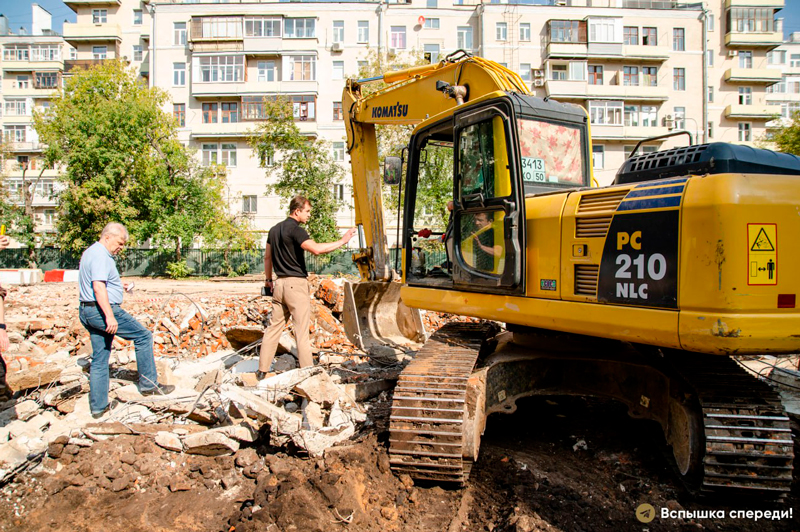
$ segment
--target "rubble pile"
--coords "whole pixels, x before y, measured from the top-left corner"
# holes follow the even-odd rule
[[[312,456],[321,456],[325,450],[353,437],[369,421],[369,400],[391,389],[411,352],[398,351],[392,358],[384,359],[361,352],[346,339],[340,320],[343,300],[342,280],[311,276],[313,317],[310,329],[318,365],[298,370],[291,322],[283,334],[271,374],[261,381],[256,380],[257,346],[271,310],[272,298],[241,294],[227,294],[210,290],[191,297],[178,292],[152,298],[137,294],[126,298],[125,309],[154,333],[154,348],[160,382],[177,386],[170,396],[144,397],[138,392],[135,354],[133,344],[116,337],[110,361],[111,370],[110,397],[116,403],[100,425],[91,417],[88,405],[88,373],[92,353],[89,337],[78,318],[76,286],[63,284],[11,288],[7,301],[7,320],[12,347],[2,355],[8,366],[7,382],[15,398],[0,404],[0,482],[47,454],[54,457],[124,434],[151,433],[153,444],[174,453],[228,456],[266,436],[273,446],[298,449]],[[429,312],[425,319],[434,328],[449,319]]]

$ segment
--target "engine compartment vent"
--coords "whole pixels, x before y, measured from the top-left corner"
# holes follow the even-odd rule
[[[602,217],[586,217],[576,218],[576,225],[575,238],[603,238],[606,236],[612,220],[612,216],[606,216]]]
[[[597,296],[597,289],[599,274],[599,265],[587,264],[577,264],[574,266],[575,280],[575,295],[579,295],[595,297]]]
[[[588,214],[613,213],[628,193],[628,189],[620,189],[602,193],[592,194],[593,193],[584,194],[581,198],[577,210],[577,214]]]

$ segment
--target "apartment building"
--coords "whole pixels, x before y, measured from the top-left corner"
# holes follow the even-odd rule
[[[793,32],[785,42],[768,54],[768,68],[781,75],[779,81],[767,88],[766,100],[772,115],[779,115],[779,120],[768,122],[768,126],[788,125],[796,112],[800,111],[800,32]]]
[[[752,144],[763,134],[775,110],[767,106],[767,88],[781,80],[781,72],[769,64],[770,52],[782,43],[781,27],[775,18],[786,0],[710,0],[706,2],[650,0],[528,0],[518,3],[479,3],[472,0],[412,0],[404,3],[368,2],[234,2],[111,0],[70,0],[66,3],[77,12],[77,23],[64,25],[65,39],[76,48],[73,60],[90,62],[112,57],[126,57],[152,85],[168,90],[173,99],[166,110],[179,119],[181,138],[195,149],[202,164],[223,163],[228,167],[228,195],[231,212],[249,215],[256,229],[262,232],[285,216],[277,197],[266,195],[266,168],[272,161],[256,161],[246,141],[250,130],[262,119],[262,98],[280,94],[292,99],[298,126],[305,134],[329,141],[334,156],[347,167],[341,91],[346,77],[355,75],[370,49],[397,55],[417,51],[435,61],[460,48],[501,63],[520,73],[536,94],[585,106],[592,125],[594,175],[601,185],[610,183],[620,165],[639,141],[683,129],[690,131],[695,142],[718,141]],[[639,150],[651,150],[685,144],[686,137],[652,141]],[[351,190],[346,178],[332,193],[348,200]],[[342,209],[338,222],[344,227],[353,223],[351,209]]]
[[[64,63],[63,58],[66,45],[62,37],[51,31],[51,15],[38,5],[32,4],[33,23],[31,34],[14,34],[9,30],[7,19],[0,15],[0,71],[2,75],[0,82],[0,94],[2,101],[0,124],[2,128],[4,144],[8,152],[3,173],[10,200],[22,204],[24,200],[21,187],[36,184],[32,199],[36,228],[40,232],[53,232],[56,211],[56,202],[54,194],[58,169],[44,167],[41,157],[42,149],[37,133],[32,125],[33,110],[47,108],[51,98],[61,85]]]

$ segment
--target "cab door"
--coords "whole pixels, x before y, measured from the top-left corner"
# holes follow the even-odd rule
[[[453,232],[453,285],[460,290],[506,293],[524,293],[525,219],[523,190],[516,162],[518,158],[512,106],[501,100],[475,109],[470,109],[455,116],[454,138],[455,142]]]

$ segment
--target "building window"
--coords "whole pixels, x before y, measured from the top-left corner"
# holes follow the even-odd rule
[[[222,102],[221,105],[221,123],[238,123],[239,119],[238,102]]]
[[[45,209],[43,213],[43,222],[45,225],[52,226],[55,221],[55,209]]]
[[[335,161],[344,161],[345,147],[345,142],[333,142],[333,157]]]
[[[774,9],[770,8],[733,8],[728,11],[729,31],[735,28],[735,31],[742,33],[751,33],[755,32],[762,33],[769,33],[774,31]]]
[[[738,101],[740,105],[752,105],[752,87],[739,87],[738,91],[739,95]]]
[[[650,105],[642,105],[641,108],[640,118],[641,120],[641,125],[644,127],[657,127],[657,110],[656,106]]]
[[[97,60],[106,59],[107,57],[107,46],[92,46],[93,59]]]
[[[657,67],[642,67],[643,80],[644,86],[654,87],[658,85],[657,74]]]
[[[257,80],[260,82],[272,82],[276,80],[275,71],[275,61],[258,61],[257,65],[258,69],[258,75]]]
[[[440,19],[438,18],[426,18],[423,27],[426,29],[440,29]]]
[[[142,61],[143,59],[143,46],[141,45],[133,45],[133,60],[136,61]]]
[[[708,32],[712,32],[715,31],[715,15],[712,13],[707,13],[706,16],[706,28]]]
[[[217,164],[218,162],[217,144],[202,144],[202,166],[209,166],[213,164]]]
[[[242,19],[239,17],[203,17],[193,19],[192,24],[192,34],[194,38],[200,37],[204,39],[226,39],[231,38],[240,39],[242,35]],[[199,36],[195,34],[199,32]]]
[[[315,97],[311,95],[309,96],[292,96],[293,110],[293,116],[296,121],[312,121],[316,119],[315,108]]]
[[[786,50],[774,50],[767,53],[768,57],[769,64],[786,64]]]
[[[22,125],[13,125],[9,126],[4,126],[4,138],[6,142],[12,142],[16,143],[21,142],[26,142],[26,126]]]
[[[790,67],[794,68],[795,67],[800,67],[800,54],[791,54],[790,57]]]
[[[242,213],[257,213],[257,196],[253,195],[242,195],[243,200],[243,204]]]
[[[14,83],[13,88],[20,89],[30,89],[30,80],[29,76],[25,75],[17,75],[15,85]]]
[[[263,96],[242,96],[242,117],[246,120],[260,120],[266,118],[264,98]]]
[[[274,156],[262,155],[259,163],[260,167],[264,168],[274,166]]]
[[[4,61],[30,61],[30,48],[26,45],[5,45],[4,48],[3,57]]]
[[[437,63],[439,58],[440,46],[439,44],[423,44],[424,52],[424,58],[430,63]]]
[[[358,21],[358,26],[357,43],[369,43],[369,21]]]
[[[496,41],[507,41],[507,32],[508,28],[507,23],[503,22],[499,22],[501,23],[496,23]]]
[[[438,0],[427,0],[426,6],[427,8],[431,8],[433,9],[438,8]]]
[[[706,136],[706,141],[713,138],[714,136],[714,124],[712,121],[708,121],[707,125]]]
[[[174,45],[182,46],[186,44],[186,22],[174,22],[173,25],[173,41]]]
[[[344,61],[333,61],[332,68],[332,80],[340,80],[344,79]]]
[[[59,61],[61,58],[61,51],[59,45],[31,45],[31,61]]]
[[[391,26],[390,41],[390,47],[398,49],[406,49],[406,26]]]
[[[707,100],[710,104],[714,102],[714,87],[712,86],[708,86],[707,89]]]
[[[563,64],[557,65],[551,65],[551,79],[556,81],[567,80],[567,65]]]
[[[218,123],[218,103],[202,103],[202,122],[207,124],[210,123]]]
[[[221,146],[221,163],[226,166],[235,167],[237,163],[236,147],[236,143],[222,143]]]
[[[639,28],[637,27],[625,26],[623,33],[623,43],[627,45],[639,45]]]
[[[619,42],[619,39],[616,35],[616,30],[615,23],[611,20],[601,19],[589,20],[589,38],[590,42],[597,42],[612,43]]]
[[[186,86],[186,63],[173,63],[173,86]]]
[[[315,38],[315,19],[311,18],[288,18],[284,20],[284,38]]]
[[[686,115],[685,107],[674,107],[674,127],[679,130],[684,130],[686,127],[685,119]]]
[[[334,196],[337,200],[341,202],[344,201],[344,195],[345,185],[341,184],[335,184],[334,187]]]
[[[54,89],[58,87],[59,83],[59,72],[35,72],[34,75],[34,87],[40,89]]]
[[[635,105],[624,105],[624,125],[627,127],[639,127],[639,118],[640,110],[639,106]]]
[[[142,10],[138,9],[134,9],[133,12],[133,25],[142,25]]]
[[[739,68],[753,69],[753,56],[752,51],[739,51],[738,54],[739,64]]]
[[[288,60],[289,70],[289,81],[312,81],[316,80],[316,60],[315,56],[305,55],[300,56],[289,56]]]
[[[527,81],[531,81],[532,77],[531,64],[527,63],[521,63],[519,69],[520,76],[523,80]]]
[[[706,53],[706,64],[709,68],[714,66],[714,51],[712,50],[707,50]]]
[[[657,46],[657,28],[653,27],[642,27],[642,44],[646,46]]]
[[[603,85],[603,65],[588,65],[588,80],[589,84],[594,85]]]
[[[521,23],[519,27],[519,41],[531,41],[531,23]]]
[[[623,86],[639,86],[639,71],[638,67],[624,66],[623,69]]]
[[[596,125],[622,125],[623,106],[623,102],[619,101],[604,101],[589,101],[589,111],[591,124]]]
[[[185,104],[181,103],[182,104],[173,104],[173,115],[179,127],[185,127]]]
[[[637,152],[637,156],[646,153],[651,153],[657,151],[656,147],[654,146],[641,145]],[[623,147],[624,157],[626,159],[630,158],[633,153],[635,146],[631,145],[627,145]]]
[[[673,51],[685,51],[685,32],[684,28],[673,28]]]
[[[604,167],[604,146],[600,145],[592,145],[592,159],[593,169],[598,170],[602,170]]]
[[[342,102],[333,102],[333,120],[335,121],[339,121],[343,120],[343,111]]]
[[[685,68],[673,68],[673,90],[685,91]]]
[[[344,43],[344,21],[333,21],[332,38],[332,42],[337,43]]]
[[[194,79],[199,82],[239,82],[244,80],[244,56],[223,55],[219,56],[199,56],[199,79]]]
[[[259,16],[255,17],[245,17],[245,36],[252,37],[281,37],[281,25],[282,21],[280,17],[268,17]]]
[[[751,124],[749,123],[743,122],[738,124],[738,140],[741,142],[751,142]]]
[[[5,114],[11,116],[25,116],[28,114],[27,107],[27,99],[6,99],[5,104]]]
[[[107,22],[107,9],[92,9],[92,19],[94,24],[102,24]]]
[[[473,32],[471,26],[457,26],[457,49],[472,50],[473,46]]]

